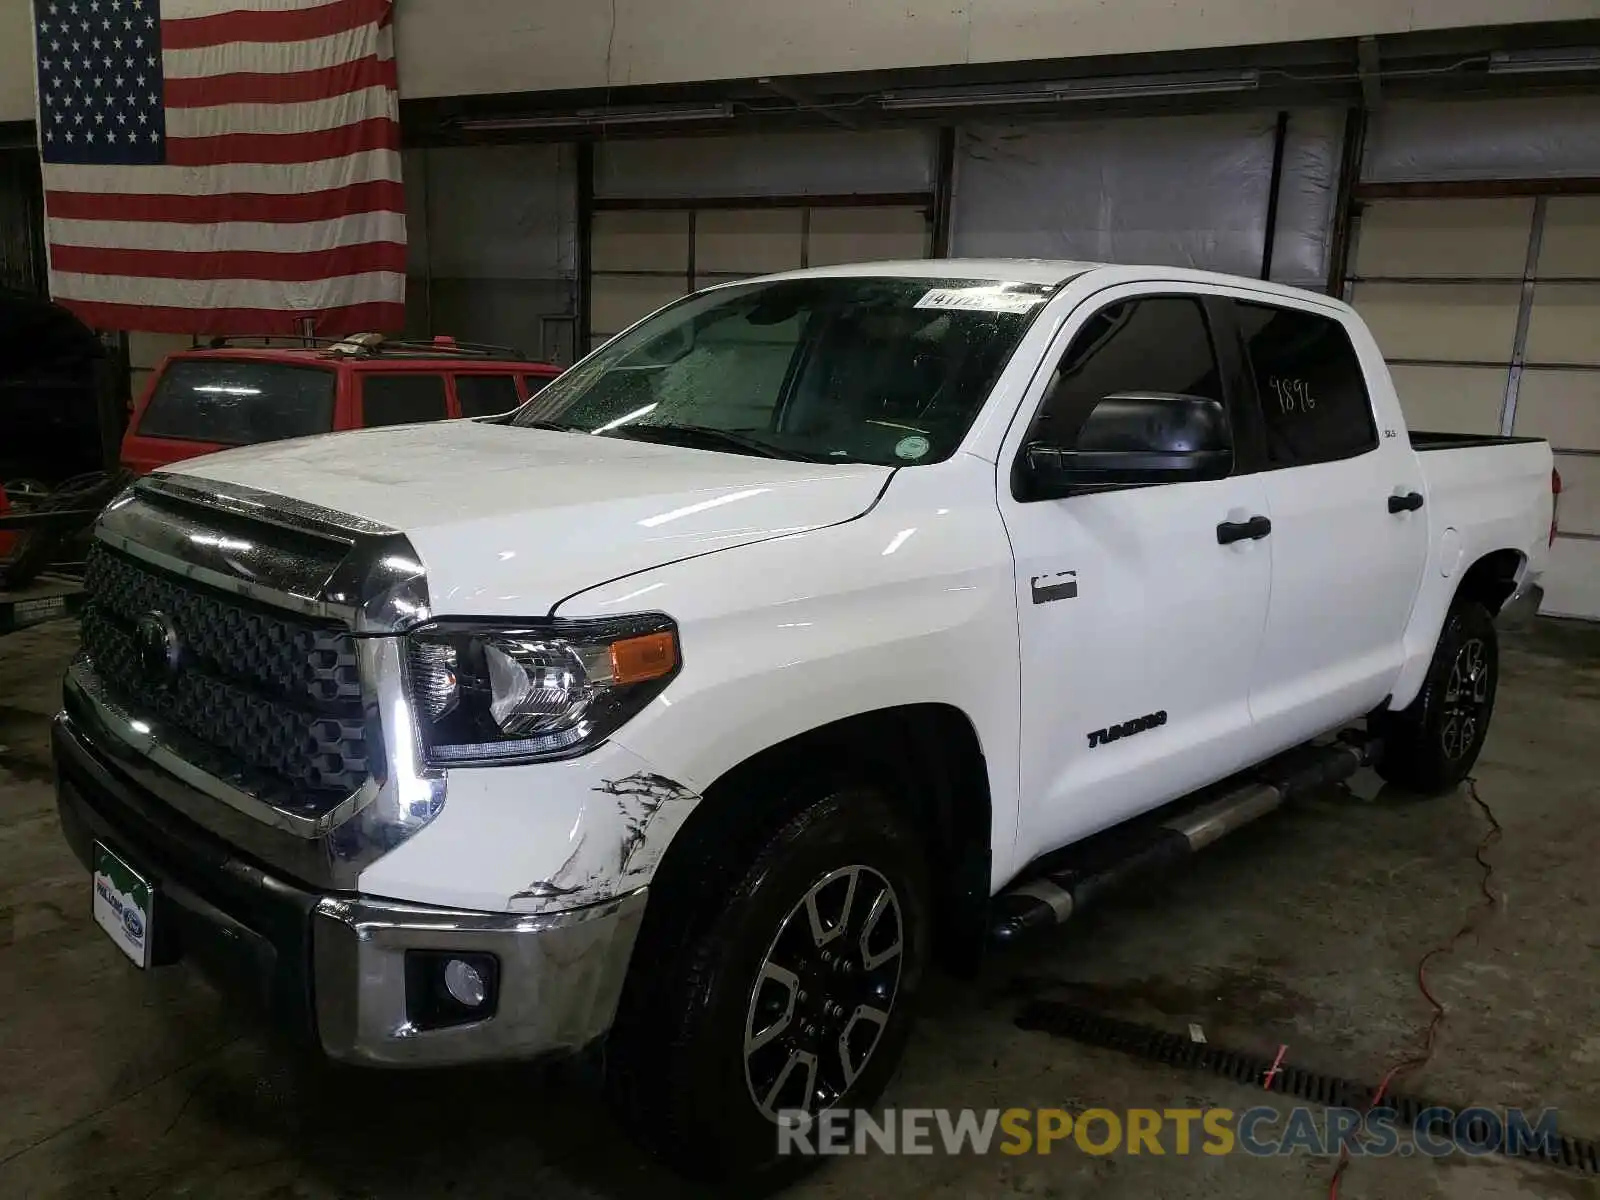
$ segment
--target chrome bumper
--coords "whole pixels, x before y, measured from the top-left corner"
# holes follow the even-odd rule
[[[312,933],[313,975],[317,1031],[324,1050],[331,1058],[364,1065],[410,1067],[521,1059],[580,1049],[605,1034],[614,1017],[645,906],[646,889],[598,905],[542,916],[452,911],[369,898],[324,898],[315,908]],[[480,1022],[433,1029],[418,1029],[407,1013],[406,953],[411,950],[452,951],[495,955],[499,966],[499,993],[495,1014]]]
[[[1496,619],[1498,625],[1504,628],[1513,629],[1524,627],[1537,615],[1542,605],[1544,590],[1539,583],[1526,583],[1501,608]]]

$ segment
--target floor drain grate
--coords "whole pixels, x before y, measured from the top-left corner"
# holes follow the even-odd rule
[[[1037,999],[1026,1004],[1016,1018],[1016,1026],[1174,1067],[1206,1072],[1241,1084],[1260,1087],[1272,1065],[1272,1059],[1210,1044],[1195,1043],[1186,1036],[1109,1017],[1077,1006]],[[1377,1086],[1290,1066],[1281,1067],[1267,1090],[1315,1104],[1333,1107],[1363,1108]],[[1540,1147],[1502,1145],[1500,1153],[1592,1175],[1600,1175],[1600,1145],[1592,1140],[1558,1135],[1551,1144]],[[1414,1128],[1419,1117],[1430,1109],[1449,1108],[1458,1113],[1468,1106],[1452,1105],[1399,1092],[1386,1097],[1385,1106],[1394,1109],[1405,1128]],[[1432,1130],[1442,1135],[1450,1132],[1442,1120]]]

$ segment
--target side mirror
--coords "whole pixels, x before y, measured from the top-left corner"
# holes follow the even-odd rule
[[[1070,448],[1033,441],[1025,449],[1025,469],[1031,493],[1038,498],[1058,496],[1083,488],[1187,482],[1226,478],[1233,468],[1233,455],[1226,412],[1218,401],[1196,396],[1132,392],[1107,395],[1091,411]]]

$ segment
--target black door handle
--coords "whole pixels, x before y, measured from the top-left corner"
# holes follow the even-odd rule
[[[1390,495],[1388,499],[1388,511],[1393,514],[1420,510],[1424,504],[1424,498],[1420,493],[1412,492],[1405,495]]]
[[[1272,523],[1268,517],[1257,515],[1244,522],[1223,522],[1217,526],[1217,539],[1219,544],[1228,545],[1244,540],[1259,540],[1268,536],[1272,529]]]

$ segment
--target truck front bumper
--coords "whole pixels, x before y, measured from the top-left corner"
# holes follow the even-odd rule
[[[279,1027],[342,1061],[379,1066],[429,1066],[530,1058],[580,1049],[604,1035],[614,1016],[645,905],[644,888],[602,903],[545,914],[490,913],[421,906],[361,895],[320,892],[268,870],[174,811],[106,756],[63,714],[54,721],[53,740],[62,828],[77,857],[91,870],[97,842],[123,856],[155,888],[152,964],[191,961],[230,994],[248,999]],[[441,998],[442,972],[455,955],[479,966],[487,987],[480,1009],[469,1011]]]

